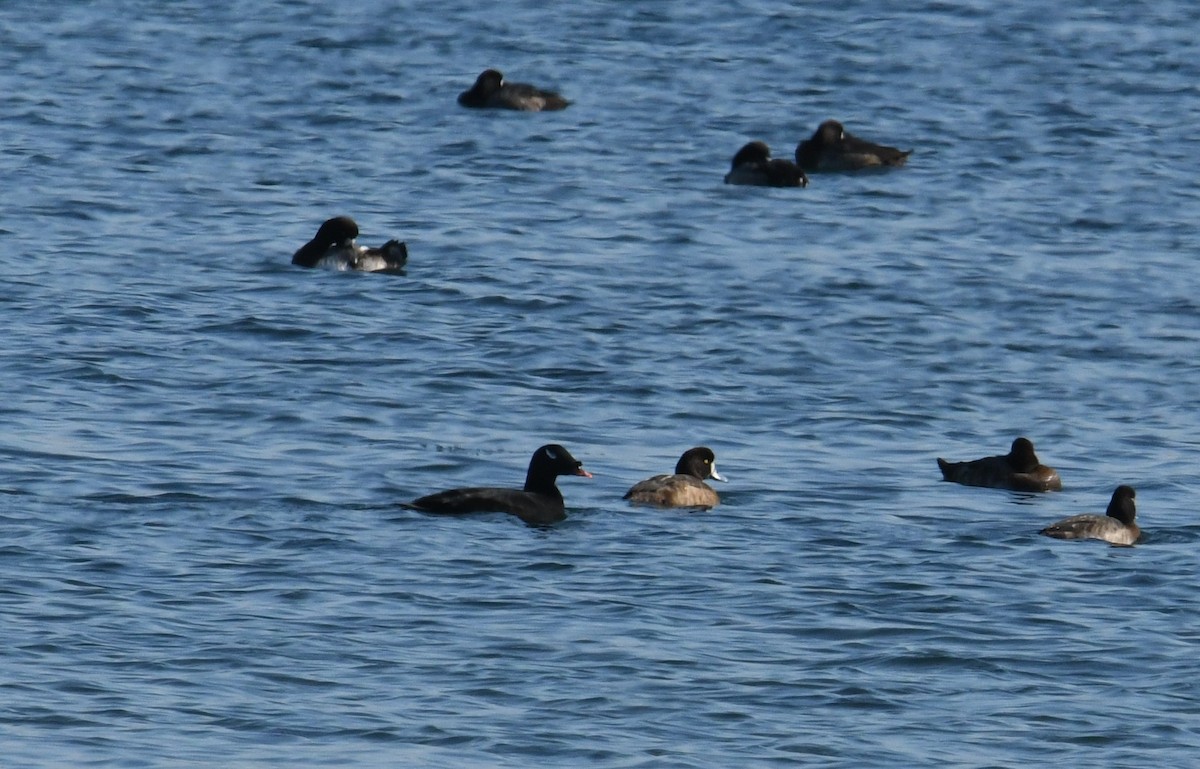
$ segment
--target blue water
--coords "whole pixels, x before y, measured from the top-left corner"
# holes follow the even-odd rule
[[[1196,270],[1200,6],[1186,2],[968,3],[576,2],[548,12],[543,3],[97,2],[0,5],[2,376],[0,460],[0,756],[4,767],[831,767],[1190,766],[1200,746],[1199,550],[1200,272]],[[815,176],[803,191],[726,187],[720,182],[740,144],[762,138],[783,158],[827,117],[868,138],[915,150],[908,168],[885,174]],[[563,442],[596,477],[562,479],[570,519],[544,530],[501,514],[440,520],[398,505],[450,485],[519,485],[534,447]],[[354,215],[366,244],[406,239],[412,259],[405,277],[297,270],[287,262],[324,218]],[[934,460],[998,454],[1023,433],[1063,476],[1065,492],[1035,497],[941,483]],[[629,509],[620,494],[697,443],[716,449],[724,504],[704,514]],[[1067,514],[1101,511],[1118,483],[1135,485],[1145,540],[1132,550],[1039,538],[1037,528]],[[568,95],[569,110],[537,115],[464,111],[453,100],[487,66]]]

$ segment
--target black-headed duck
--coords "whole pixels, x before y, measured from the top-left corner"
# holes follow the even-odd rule
[[[292,264],[308,268],[318,267],[344,271],[348,270],[368,272],[402,272],[408,257],[406,245],[398,240],[390,240],[377,249],[359,246],[354,242],[360,232],[356,222],[348,216],[338,216],[325,221],[311,240],[295,252],[291,260]]]
[[[1023,436],[1013,441],[1009,454],[989,457],[963,462],[949,462],[941,458],[936,458],[944,480],[971,486],[979,486],[1029,492],[1057,491],[1063,488],[1058,472],[1050,467],[1040,464],[1031,441]]]
[[[566,519],[564,500],[556,484],[557,477],[563,475],[593,477],[562,445],[550,444],[537,448],[530,461],[523,490],[503,488],[481,487],[452,489],[421,497],[410,503],[411,507],[428,512],[446,514],[458,514],[488,512],[502,512],[511,514],[531,525],[546,525]]]
[[[699,507],[710,508],[719,504],[719,495],[703,481],[710,478],[722,482],[727,480],[716,472],[714,451],[706,447],[696,447],[685,452],[678,461],[673,475],[659,475],[639,482],[629,489],[624,498],[634,503],[670,507]]]
[[[807,187],[808,180],[803,171],[789,160],[770,158],[770,150],[767,144],[761,141],[753,141],[743,146],[733,157],[730,170],[724,178],[725,184],[780,187]]]
[[[463,92],[458,96],[458,103],[462,106],[472,108],[487,108],[526,111],[549,111],[565,109],[571,103],[557,93],[543,90],[529,84],[506,82],[499,70],[489,69],[480,74],[471,89]]]
[[[1130,546],[1137,542],[1141,532],[1135,521],[1136,514],[1135,491],[1130,485],[1120,485],[1114,491],[1104,516],[1091,514],[1077,515],[1063,519],[1042,529],[1039,534],[1060,539],[1099,539],[1115,545]]]
[[[896,148],[873,143],[849,134],[837,120],[827,120],[820,125],[810,139],[802,141],[797,147],[795,153],[796,164],[806,172],[847,171],[875,168],[899,167],[904,165],[912,151],[902,151]]]

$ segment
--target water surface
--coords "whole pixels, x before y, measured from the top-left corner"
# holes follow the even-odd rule
[[[0,107],[6,120],[0,355],[5,387],[0,559],[0,748],[7,766],[837,767],[1187,764],[1200,744],[1195,591],[1200,282],[1194,269],[1200,12],[1187,3],[1101,3],[1085,10],[1026,2],[798,7],[779,3],[579,2],[560,12],[532,3],[157,3],[103,1],[0,9]],[[916,151],[902,172],[815,176],[804,191],[724,187],[729,158],[746,140],[763,139],[783,158],[827,117],[860,135]],[[501,515],[439,520],[399,504],[449,485],[519,485],[532,450],[547,441],[564,443],[596,477],[561,481],[571,517],[547,530]],[[296,270],[287,261],[326,217],[354,215],[368,244],[404,238],[412,258],[405,277]],[[934,459],[998,454],[1023,433],[1064,477],[1063,493],[1034,497],[940,483]],[[629,509],[620,494],[697,443],[716,449],[724,504],[706,513]],[[1046,540],[1036,530],[1069,513],[1101,512],[1118,483],[1136,486],[1145,541],[1132,550]],[[486,66],[567,94],[568,111],[536,115],[464,111],[453,100]]]

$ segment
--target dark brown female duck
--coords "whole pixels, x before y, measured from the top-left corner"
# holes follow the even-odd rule
[[[785,187],[807,187],[808,180],[803,171],[790,161],[783,159],[774,159],[770,157],[770,150],[767,144],[761,141],[753,141],[743,146],[732,159],[731,169],[723,179],[726,184],[758,186]]]
[[[670,507],[697,507],[710,508],[719,504],[719,495],[703,481],[709,478],[720,481],[727,481],[715,470],[715,453],[707,447],[696,447],[685,452],[678,461],[673,475],[658,475],[642,481],[632,486],[623,498],[634,503]]]
[[[828,120],[820,125],[810,139],[801,142],[796,148],[795,159],[798,166],[807,172],[848,171],[875,168],[902,167],[912,151],[902,151],[896,148],[875,144],[847,133],[838,121]]]
[[[505,82],[499,70],[489,69],[480,74],[472,88],[458,95],[458,103],[463,107],[489,109],[504,109],[522,111],[548,111],[565,109],[570,103],[557,93],[543,90],[528,84]]]
[[[1057,470],[1039,463],[1032,442],[1020,436],[1012,444],[1009,454],[989,457],[963,462],[949,462],[941,458],[936,459],[945,480],[971,486],[978,486],[1030,492],[1057,491],[1063,488]]]

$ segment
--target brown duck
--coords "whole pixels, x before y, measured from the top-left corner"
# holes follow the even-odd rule
[[[723,482],[727,480],[718,474],[715,468],[715,453],[707,447],[695,447],[685,452],[678,461],[673,475],[659,475],[639,482],[629,489],[624,498],[634,503],[670,507],[685,507],[710,508],[719,504],[719,495],[703,481],[709,478]]]
[[[994,456],[963,462],[949,462],[941,458],[936,459],[945,480],[971,486],[978,486],[1030,492],[1056,491],[1062,488],[1058,472],[1050,467],[1040,464],[1031,441],[1022,436],[1013,441],[1010,452],[1006,455]]]
[[[796,165],[808,172],[851,171],[873,168],[902,167],[913,150],[902,151],[896,148],[877,144],[857,137],[845,131],[841,123],[834,120],[827,120],[821,124],[810,138],[799,143],[795,152]]]
[[[775,158],[771,158],[769,146],[760,140],[746,143],[733,157],[730,170],[724,178],[725,184],[757,186],[786,187],[807,187],[808,179],[802,170],[790,160]]]
[[[513,83],[505,81],[501,72],[494,69],[488,69],[481,73],[472,87],[458,96],[458,103],[463,107],[486,109],[503,109],[532,112],[561,110],[569,106],[569,102],[558,93],[542,90],[526,83]]]

